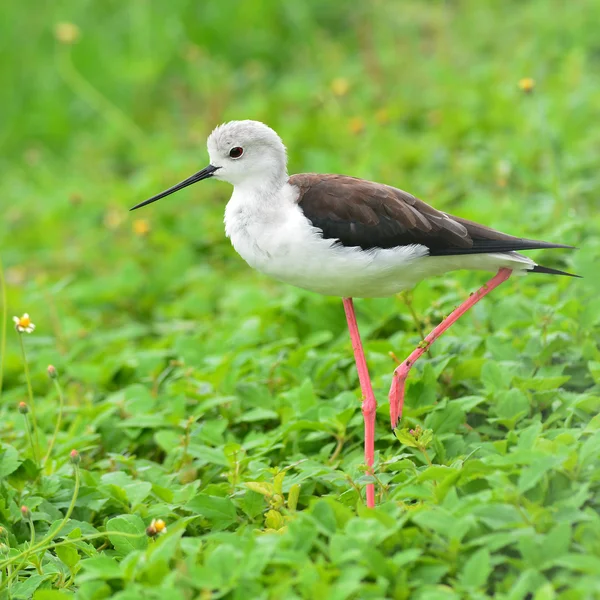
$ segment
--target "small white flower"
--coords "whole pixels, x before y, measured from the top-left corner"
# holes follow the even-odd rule
[[[31,321],[28,313],[24,313],[21,317],[14,316],[13,320],[15,324],[15,329],[20,333],[31,333],[35,330],[35,325]]]

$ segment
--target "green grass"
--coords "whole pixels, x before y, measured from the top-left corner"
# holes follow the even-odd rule
[[[0,599],[80,599],[416,599],[584,600],[600,598],[600,332],[598,114],[599,2],[543,0],[494,2],[279,2],[65,2],[29,5],[12,1],[2,11],[0,42],[8,59],[1,63],[0,251],[7,294],[0,413]],[[341,302],[275,283],[246,267],[223,235],[222,214],[231,189],[209,181],[131,215],[128,208],[206,165],[205,136],[217,123],[234,118],[259,118],[277,129],[289,147],[291,171],[341,172],[397,185],[450,212],[520,235],[575,245],[581,250],[529,253],[541,263],[581,274],[582,280],[537,275],[509,280],[437,342],[410,375],[403,427],[423,430],[420,444],[389,431],[386,395],[395,363],[389,353],[404,357],[430,328],[484,281],[485,273],[462,273],[421,283],[411,294],[355,302],[378,400],[376,462],[379,508],[365,509],[360,394]],[[29,312],[37,330],[23,337],[38,427],[29,437],[33,413],[20,414],[19,402],[31,404],[20,346],[10,318]],[[56,40],[55,25],[74,22],[82,35],[73,46]],[[164,519],[168,532],[151,538],[145,532],[153,519]],[[517,85],[521,77],[535,78],[535,91],[527,95]],[[46,373],[49,363],[58,368],[58,388]],[[62,421],[52,441],[64,393]]]

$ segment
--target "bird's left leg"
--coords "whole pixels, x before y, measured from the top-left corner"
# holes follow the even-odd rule
[[[498,286],[509,278],[512,273],[511,269],[501,268],[495,276],[457,308],[435,328],[432,331],[394,372],[391,388],[389,394],[391,424],[393,429],[396,428],[401,417],[404,399],[405,383],[410,369],[421,355],[426,352],[430,345],[463,315],[480,300]]]
[[[352,298],[343,298],[343,303],[354,353],[357,370],[363,398],[362,407],[365,429],[365,460],[368,474],[373,475],[375,426],[376,412],[376,401],[374,396],[355,315]],[[366,496],[367,506],[371,508],[375,506],[375,494],[373,482],[366,485]]]

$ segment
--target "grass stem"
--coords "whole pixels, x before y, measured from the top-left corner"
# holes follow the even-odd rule
[[[32,418],[33,438],[35,445],[34,455],[36,458],[36,464],[40,455],[39,448],[39,440],[37,418],[36,419],[35,401],[32,388],[29,368],[23,338],[23,334],[19,332],[19,339],[25,373]]]
[[[59,409],[55,427],[47,452],[44,458],[43,463],[45,465],[49,459],[55,443],[61,425],[64,408],[64,395],[60,384],[58,378],[54,378],[53,381],[59,397]]]
[[[28,438],[32,451],[33,458],[36,465],[39,464],[39,460],[30,425],[29,420],[27,414],[23,415],[25,423],[25,426]]]
[[[0,325],[0,400],[2,396],[3,384],[4,366],[6,350],[7,310],[8,312],[7,301],[7,294],[3,266],[1,258],[0,259],[0,296],[2,304],[2,321]]]

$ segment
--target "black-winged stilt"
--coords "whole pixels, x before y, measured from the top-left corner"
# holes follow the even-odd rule
[[[394,187],[342,175],[320,174],[288,175],[286,148],[277,133],[261,122],[246,120],[226,123],[216,128],[207,139],[210,165],[169,189],[135,206],[131,210],[147,205],[194,183],[211,177],[234,184],[233,194],[225,209],[225,230],[235,249],[250,266],[278,280],[322,294],[342,297],[363,397],[362,409],[365,425],[365,461],[371,473],[374,459],[375,400],[357,325],[352,298],[389,296],[413,286],[424,278],[460,269],[497,271],[496,275],[441,322],[394,372],[389,396],[391,424],[395,429],[401,416],[406,378],[414,363],[440,335],[482,298],[515,273],[534,272],[561,275],[571,274],[541,266],[515,251],[548,248],[573,248],[569,246],[515,237],[437,210],[408,193]],[[374,484],[366,484],[367,506],[374,506]]]

